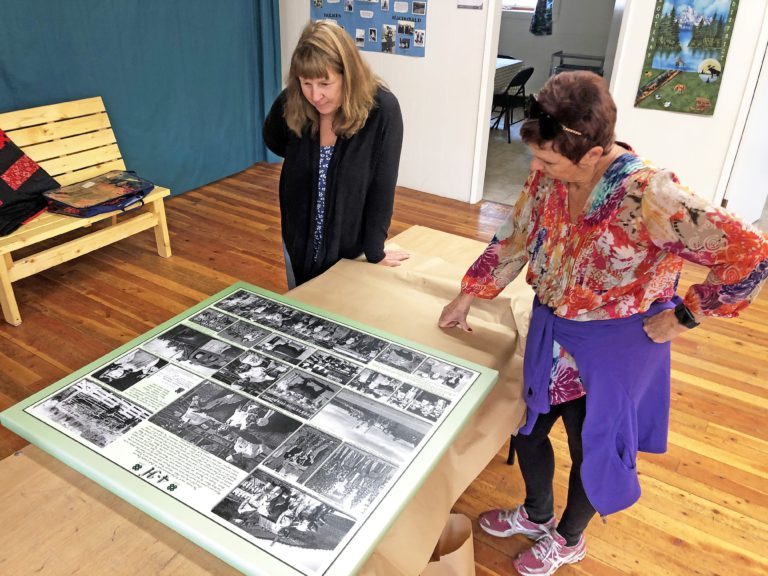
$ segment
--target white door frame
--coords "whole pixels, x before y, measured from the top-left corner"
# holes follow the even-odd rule
[[[488,0],[487,5],[485,28],[485,41],[483,49],[482,68],[482,82],[478,100],[477,123],[475,135],[474,154],[470,188],[469,204],[473,204],[482,200],[489,138],[489,119],[491,114],[496,57],[497,55],[501,21],[501,0]]]
[[[752,63],[737,117],[731,136],[730,143],[723,164],[723,168],[720,175],[713,200],[714,205],[721,205],[728,195],[732,197],[734,193],[739,193],[739,191],[727,189],[729,184],[738,152],[739,146],[743,136],[752,102],[757,86],[765,54],[755,57]],[[765,50],[768,45],[768,8],[764,13],[760,34],[758,40],[756,54],[761,50]]]

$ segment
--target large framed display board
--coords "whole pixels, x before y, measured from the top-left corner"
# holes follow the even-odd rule
[[[244,283],[239,282],[0,414],[2,424],[247,574],[278,576],[355,574],[497,380],[497,372]]]

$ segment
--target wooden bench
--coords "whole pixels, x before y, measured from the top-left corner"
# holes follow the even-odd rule
[[[154,229],[158,255],[169,258],[171,251],[163,200],[171,191],[157,185],[145,199],[145,203],[130,209],[125,213],[119,212],[103,214],[90,218],[75,218],[46,212],[9,235],[0,237],[0,300],[5,321],[18,326],[21,320],[12,285],[16,281],[150,228]],[[62,185],[82,181],[111,170],[126,170],[125,166],[101,97],[86,99],[10,112],[0,114],[0,128],[23,150]],[[73,239],[61,238],[58,244],[51,246],[49,241],[40,251],[32,253],[28,250],[16,261],[11,253],[80,229],[91,229],[88,233]],[[94,223],[108,219],[107,225],[92,227]]]

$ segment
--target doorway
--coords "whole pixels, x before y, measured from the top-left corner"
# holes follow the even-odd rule
[[[514,12],[502,11],[502,0],[496,0],[490,4],[502,13],[500,18],[493,19],[498,27],[493,37],[498,39],[495,54],[506,54],[523,61],[525,66],[531,66],[535,69],[533,75],[526,85],[526,93],[536,92],[548,79],[552,65],[552,54],[559,51],[605,58],[605,79],[610,82],[610,73],[618,41],[618,34],[626,0],[595,0],[589,4],[589,10],[585,10],[582,3],[555,0],[553,19],[553,33],[549,36],[533,36],[529,30],[532,13],[518,11]],[[530,155],[520,139],[519,130],[522,123],[512,125],[511,142],[507,142],[506,128],[501,121],[498,129],[489,128],[482,193],[482,199],[511,205],[516,202],[528,174]]]

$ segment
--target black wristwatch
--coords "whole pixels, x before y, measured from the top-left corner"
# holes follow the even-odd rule
[[[679,303],[674,309],[674,313],[679,323],[684,326],[690,329],[697,327],[699,324],[695,319],[694,315],[691,312],[683,303]]]

